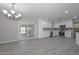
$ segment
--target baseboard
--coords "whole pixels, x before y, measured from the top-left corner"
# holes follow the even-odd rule
[[[0,44],[4,44],[12,42],[21,41],[19,40],[12,40],[14,41],[10,41],[0,42]]]
[[[19,40],[8,41],[4,42],[0,42],[0,44],[10,43],[11,42],[21,41],[23,40],[21,40],[17,39]],[[29,39],[37,39],[46,38],[50,38],[48,37],[43,37],[37,38],[39,37],[35,37],[31,38],[26,38]],[[59,37],[57,36],[56,36],[54,37]],[[66,38],[68,38],[67,36]],[[52,38],[53,38],[53,37],[52,36]],[[24,38],[24,40],[25,40],[25,39]]]
[[[23,40],[19,39],[17,40],[10,41],[0,42],[0,44],[4,44],[12,42],[21,41]],[[30,39],[36,39],[36,37],[32,38],[27,38],[27,40]],[[26,39],[22,39],[24,40]]]
[[[33,37],[31,38],[26,38],[29,39],[37,39],[39,37]]]

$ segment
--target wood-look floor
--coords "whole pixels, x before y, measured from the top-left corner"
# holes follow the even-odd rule
[[[22,40],[24,41],[13,42],[4,44],[0,44],[0,55],[78,55],[79,53],[79,48],[76,46],[75,41],[74,39],[65,38],[57,37],[53,37],[55,38],[50,38],[36,39]]]

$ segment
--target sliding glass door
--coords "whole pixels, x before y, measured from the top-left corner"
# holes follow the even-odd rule
[[[20,24],[19,29],[19,36],[18,36],[20,40],[25,40],[31,38],[35,37],[34,36],[34,25],[32,24]]]
[[[21,40],[23,40],[27,38],[27,25],[23,25],[23,24],[19,27],[20,29],[19,28],[20,35],[21,36],[19,36]]]
[[[27,29],[28,34],[28,38],[30,38],[34,37],[34,25],[32,24],[28,24],[28,31]]]

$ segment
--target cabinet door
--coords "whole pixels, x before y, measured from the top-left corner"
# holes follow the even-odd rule
[[[74,28],[79,28],[79,22],[74,24],[73,25]]]

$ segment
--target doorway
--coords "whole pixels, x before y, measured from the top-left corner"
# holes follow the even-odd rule
[[[22,40],[28,39],[27,38],[27,25],[23,24],[19,26],[19,39]]]
[[[19,39],[20,40],[24,40],[32,38],[34,38],[34,25],[32,24],[20,24],[19,27],[19,37],[18,35]]]
[[[27,30],[28,38],[33,38],[34,36],[34,25],[32,24],[28,24]]]

